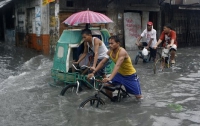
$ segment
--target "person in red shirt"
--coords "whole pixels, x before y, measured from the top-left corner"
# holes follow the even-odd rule
[[[171,55],[170,60],[172,65],[173,64],[175,63],[175,55],[177,50],[177,46],[176,33],[173,29],[172,31],[172,28],[170,24],[166,24],[165,26],[164,24],[163,32],[162,32],[158,41],[155,47],[154,48],[156,49],[158,45],[162,42],[163,42],[163,47],[167,48],[168,49],[169,49]]]

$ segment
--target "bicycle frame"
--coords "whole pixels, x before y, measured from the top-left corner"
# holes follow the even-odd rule
[[[68,89],[69,88],[75,87],[76,88],[76,92],[75,92],[78,96],[78,92],[80,88],[81,83],[79,82],[81,81],[85,83],[86,84],[85,86],[89,88],[94,88],[96,91],[98,87],[98,83],[97,85],[94,81],[94,84],[89,81],[87,77],[87,75],[81,73],[86,70],[78,69],[73,63],[72,66],[76,71],[72,72],[72,74],[76,76],[74,76],[74,81],[73,81],[74,83],[70,85],[65,86],[62,90],[60,94],[62,95],[66,94],[65,93]],[[80,67],[83,68],[89,69],[91,67],[84,65]],[[92,78],[91,79],[91,80],[96,78],[94,77]]]
[[[170,50],[169,48],[167,52],[164,52],[165,47],[164,49],[164,47],[159,47],[157,48],[162,50],[162,55],[160,59],[156,59],[158,60],[154,63],[154,69],[153,67],[154,74],[155,74],[157,70],[156,71],[158,64],[160,65],[159,68],[161,68],[163,71],[164,67],[165,67],[169,68],[170,66],[170,61],[171,53],[170,55]],[[166,59],[167,57],[167,61],[166,63]]]
[[[88,84],[90,88],[95,88],[93,89],[97,90],[97,85],[94,80],[94,85],[93,87],[89,81],[88,83],[88,80],[87,75],[85,75],[77,74],[76,80],[77,84],[77,92],[76,92],[78,95],[78,90],[80,86],[80,85],[79,81],[83,81],[87,83],[87,86]],[[80,71],[81,71],[81,70],[77,68],[73,63],[72,66],[76,69],[74,70]],[[91,67],[84,65],[80,67],[83,68],[88,68],[88,69]],[[94,77],[90,79],[95,79],[95,77]]]
[[[163,60],[164,63],[162,65],[166,66],[167,65],[167,69],[168,68],[170,67],[170,57],[171,59],[170,49],[162,48],[162,56],[161,57],[164,61]],[[167,59],[167,64],[166,63],[165,60],[166,62],[166,57]],[[166,51],[168,52],[165,52]]]
[[[144,63],[147,63],[151,61],[151,60],[155,61],[159,56],[160,59],[161,55],[159,52],[156,52],[156,56],[154,60],[153,57],[152,58],[149,50],[148,55],[144,56],[142,53],[142,49],[146,47],[144,47],[140,49],[139,50],[136,55],[134,61],[134,63],[136,66],[140,58],[142,59]]]
[[[130,97],[128,93],[123,89],[122,88],[122,84],[117,85],[113,87],[105,86],[103,85],[105,84],[100,83],[102,84],[100,88],[98,89],[99,88],[96,89],[97,93],[96,91],[95,95],[97,98],[100,96],[100,92],[101,93],[111,100],[112,101],[114,101],[114,98],[109,96],[105,91],[102,90],[104,89],[108,89],[106,90],[113,91],[118,90],[117,95],[118,101],[122,100],[121,99],[121,96],[120,95],[121,91]],[[96,79],[95,79],[94,83],[96,81],[100,81]]]
[[[100,81],[99,85],[100,84],[102,85],[100,86],[99,87],[96,91],[97,91],[94,96],[91,96],[84,100],[79,106],[79,108],[83,108],[86,104],[87,107],[87,105],[92,106],[96,104],[96,109],[100,104],[102,105],[106,104],[105,103],[103,99],[101,98],[100,94],[102,94],[108,98],[112,101],[114,101],[112,102],[119,101],[117,102],[121,101],[122,96],[124,97],[129,96],[130,98],[130,96],[122,87],[121,88],[122,84],[117,85],[113,87],[108,86],[104,86],[104,84]],[[113,91],[117,90],[118,92],[117,91],[117,96],[112,97],[107,94],[103,89],[103,88],[109,90],[113,92]],[[100,80],[95,79],[95,81],[99,81]]]

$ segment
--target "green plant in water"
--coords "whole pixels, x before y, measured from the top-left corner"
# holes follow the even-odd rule
[[[181,105],[172,103],[168,105],[168,107],[174,109],[176,111],[180,112],[183,108]]]

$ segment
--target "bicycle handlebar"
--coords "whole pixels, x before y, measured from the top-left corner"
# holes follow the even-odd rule
[[[94,80],[94,89],[98,91],[102,90],[105,86],[103,83],[105,83],[101,80],[97,79],[93,76],[94,77],[89,78]],[[95,81],[97,81],[103,84],[100,86],[102,87],[98,88],[96,87]],[[110,82],[111,84],[111,81],[107,81]]]
[[[80,69],[78,69],[73,63],[72,66],[73,66],[75,70],[80,71]]]
[[[82,65],[81,68],[83,69],[88,68],[92,68],[86,65]]]
[[[90,67],[86,65],[83,65],[79,68],[83,69],[88,68],[90,68]],[[73,63],[72,66],[76,69],[74,70],[80,71],[80,69],[78,69]]]
[[[88,79],[93,80],[94,80],[94,87],[95,90],[99,90],[97,87],[96,82],[95,84],[96,81],[100,81],[101,83],[101,80],[95,78],[95,76],[92,77]]]

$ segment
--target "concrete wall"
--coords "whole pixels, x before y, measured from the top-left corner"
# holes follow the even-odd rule
[[[49,4],[43,5],[42,4],[42,0],[19,0],[17,1],[16,2],[16,14],[15,12],[16,18],[16,38],[19,42],[20,43],[27,43],[27,47],[35,49],[39,51],[43,51],[44,54],[49,54],[50,52],[50,25],[49,27],[50,22],[49,9],[50,11]],[[53,43],[58,42],[56,38],[55,42],[51,42]],[[54,18],[55,16],[55,9],[54,11]],[[53,4],[55,7],[55,2]]]
[[[54,53],[57,41],[58,41],[59,37],[59,27],[60,23],[58,14],[59,12],[59,4],[55,3],[50,3],[49,6],[50,9],[48,10],[50,11],[49,14],[50,24],[49,22],[49,27],[50,43],[50,53]]]
[[[5,42],[6,42],[10,45],[15,45],[15,30],[13,29],[14,30],[6,29],[5,36]]]
[[[49,34],[49,5],[45,5],[47,6],[41,6],[41,20],[42,24],[41,27],[42,25],[41,32],[43,34]]]
[[[21,0],[17,2],[16,3],[16,16],[17,14],[16,26],[19,26],[18,22],[17,22],[21,16],[19,16],[18,12],[22,12],[24,15],[23,19],[24,21],[24,27],[26,27],[27,27],[27,9],[32,9],[30,8],[36,9],[38,7],[40,18],[39,20],[41,24],[40,34],[49,34],[48,27],[48,12],[49,14],[48,8],[49,10],[48,5],[44,6],[42,6],[42,1],[40,0],[30,0],[32,1],[27,0],[25,1]],[[36,22],[36,13],[38,12],[33,12],[33,20],[34,18]],[[22,32],[27,32],[27,30],[28,29],[24,28],[24,31]],[[34,35],[36,31],[34,29],[33,31]]]

